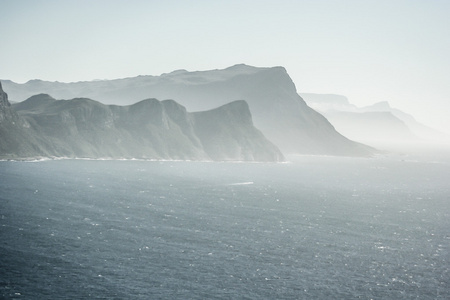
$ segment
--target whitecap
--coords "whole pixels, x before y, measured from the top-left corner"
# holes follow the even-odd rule
[[[229,185],[251,185],[255,183],[253,182],[240,182],[238,183],[233,183]]]

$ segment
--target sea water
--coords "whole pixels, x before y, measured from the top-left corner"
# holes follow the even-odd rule
[[[288,163],[234,163],[151,161],[57,160],[34,162],[0,162],[0,295],[7,299],[337,299],[450,299],[450,165],[448,161],[427,161],[407,160],[397,157],[361,158],[311,157],[301,156]]]

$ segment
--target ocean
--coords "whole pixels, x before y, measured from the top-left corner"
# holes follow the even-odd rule
[[[115,160],[54,160],[30,162],[1,161],[0,166],[0,294],[4,299],[450,299],[450,160],[417,160],[396,156],[369,158],[351,158],[298,156],[285,163],[241,163]]]

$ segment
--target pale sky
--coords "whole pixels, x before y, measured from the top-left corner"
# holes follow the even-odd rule
[[[300,92],[341,94],[347,96],[350,102],[359,106],[369,105],[381,101],[388,101],[391,105],[415,116],[418,121],[450,134],[450,0],[390,0],[294,1],[279,0],[273,1],[253,0],[201,1],[67,0],[0,0],[0,78],[22,83],[32,79],[67,82],[130,77],[141,75],[158,75],[178,69],[197,70],[221,69],[240,63],[261,67],[282,66],[286,68]]]

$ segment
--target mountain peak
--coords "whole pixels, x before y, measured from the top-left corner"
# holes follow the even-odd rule
[[[164,73],[160,75],[162,76],[173,75],[177,75],[185,73],[188,73],[188,71],[184,69],[177,69],[179,70],[175,70],[169,73]]]
[[[31,79],[33,80],[29,80],[25,83],[28,84],[39,84],[44,82],[43,80],[37,79]]]
[[[368,109],[372,111],[390,111],[391,109],[391,107],[387,101],[380,101],[382,102],[378,102],[370,106],[367,106],[366,109]]]
[[[46,105],[55,101],[56,101],[54,98],[47,94],[42,93],[42,94],[35,95],[30,97],[24,101],[14,104],[13,106],[16,111],[25,110],[32,110],[39,109]]]
[[[247,65],[243,63],[239,64],[236,64],[225,69],[226,70],[233,70],[231,69],[238,70],[251,70],[258,69],[258,68],[253,66]]]
[[[26,100],[24,101],[55,101],[55,99],[48,94],[44,93],[42,93],[40,94],[34,95],[29,98]]]

